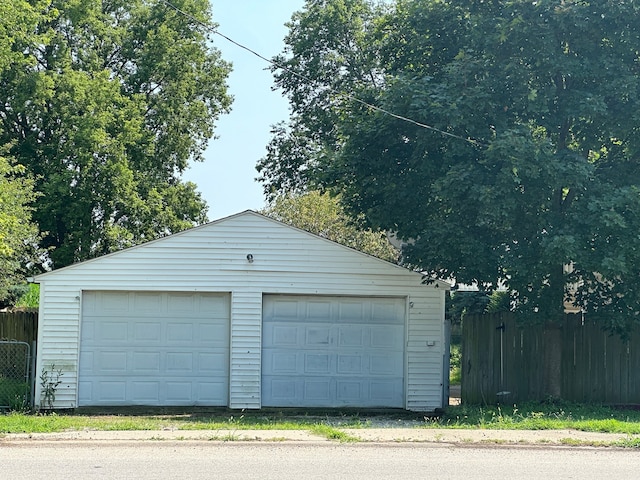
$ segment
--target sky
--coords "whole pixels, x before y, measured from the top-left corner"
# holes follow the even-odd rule
[[[221,51],[223,59],[233,64],[233,70],[228,79],[228,92],[234,96],[231,113],[221,116],[215,125],[217,138],[211,139],[202,163],[193,162],[182,178],[195,183],[209,207],[208,216],[211,221],[249,209],[258,210],[265,206],[262,186],[254,179],[259,175],[254,166],[265,155],[270,136],[270,126],[288,118],[288,103],[280,91],[272,91],[273,77],[267,69],[270,64],[219,36],[213,35],[214,46]],[[287,30],[284,25],[295,11],[300,10],[304,4],[304,0],[211,0],[213,19],[218,25],[219,32],[269,59],[282,51]]]

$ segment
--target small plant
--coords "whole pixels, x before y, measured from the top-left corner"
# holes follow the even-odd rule
[[[27,408],[29,387],[28,383],[17,379],[4,377],[0,374],[0,405],[7,408],[11,411],[25,411]]]
[[[311,426],[310,430],[315,434],[322,436],[330,440],[336,440],[342,443],[353,442],[359,441],[359,439],[329,425],[323,424],[316,424]]]
[[[16,394],[10,399],[8,407],[11,412],[21,413],[25,413],[29,411],[28,393],[23,394]]]
[[[41,407],[44,406],[47,410],[52,410],[55,400],[57,389],[62,382],[61,378],[63,374],[62,369],[54,367],[56,366],[52,363],[50,371],[43,368],[40,376],[41,394],[42,398]]]
[[[450,385],[461,385],[461,364],[462,356],[461,349],[460,345],[452,344],[450,347]]]

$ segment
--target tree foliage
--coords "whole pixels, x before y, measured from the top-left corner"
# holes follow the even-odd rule
[[[0,107],[0,144],[12,144],[9,152],[35,181],[36,198],[33,215],[44,234],[42,246],[51,250],[50,258],[56,268],[187,228],[206,220],[206,206],[194,185],[180,179],[189,161],[200,160],[209,138],[213,137],[215,120],[230,107],[230,98],[226,92],[226,78],[230,68],[209,43],[210,9],[207,0],[179,0],[173,1],[187,16],[162,3],[143,0],[80,0],[20,1],[41,15],[32,31],[36,39],[20,34],[29,31],[18,15],[18,30],[1,32],[11,40],[0,51],[0,59],[20,57],[20,61],[9,61],[6,69],[0,72],[0,89],[4,95]],[[8,8],[6,0],[1,0],[3,10]]]
[[[548,322],[558,320],[568,299],[613,330],[624,332],[639,318],[640,296],[637,279],[640,274],[640,22],[640,7],[634,2],[589,1],[472,1],[398,0],[387,10],[364,0],[309,0],[290,22],[285,51],[276,60],[287,69],[274,69],[276,84],[288,94],[293,114],[291,122],[274,136],[267,157],[258,165],[267,192],[321,185],[339,191],[350,212],[362,214],[370,226],[392,231],[413,242],[404,253],[407,262],[438,276],[491,289],[502,283],[512,291],[519,310]],[[411,123],[363,105],[362,100],[417,122]],[[322,32],[339,32],[330,42]]]
[[[262,212],[267,216],[325,238],[368,254],[392,262],[397,262],[400,253],[389,241],[385,233],[359,227],[352,217],[348,216],[344,211],[337,197],[333,197],[328,193],[321,193],[317,191],[312,191],[302,194],[286,194],[275,198]]]
[[[267,198],[272,199],[282,192],[299,192],[322,184],[329,179],[322,177],[323,167],[330,163],[342,145],[341,124],[351,113],[345,109],[345,97],[341,93],[355,90],[376,92],[383,82],[375,51],[370,47],[376,43],[371,33],[384,8],[359,0],[319,0],[307,1],[305,10],[294,13],[285,42],[285,51],[273,59],[275,65],[285,66],[286,70],[273,67],[276,83],[288,96],[292,113],[288,123],[277,124],[272,131],[272,140],[267,147],[267,156],[259,162],[257,168],[261,175],[259,179],[264,183]]]
[[[8,155],[9,146],[0,140],[0,305],[6,300],[11,298],[14,286],[23,282],[27,267],[38,261],[38,255],[42,253],[38,249],[38,230],[32,219],[32,204],[36,197],[34,190],[33,178],[27,175],[24,167],[16,163],[14,159]],[[36,45],[46,39],[36,32],[36,26],[43,18],[41,11],[46,2],[29,2],[21,0],[0,1],[0,65],[0,76],[12,68],[30,63],[16,46],[21,45]]]
[[[31,219],[32,210],[30,206],[34,199],[33,182],[22,175],[23,168],[12,164],[8,159],[0,155],[0,302],[9,295],[11,287],[24,281],[25,268],[37,260],[38,229]]]

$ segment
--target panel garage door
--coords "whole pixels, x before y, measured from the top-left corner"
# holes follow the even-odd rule
[[[229,350],[229,296],[222,294],[202,294],[155,292],[84,292],[83,300],[79,370],[79,406],[106,405],[137,405],[182,406],[191,405],[228,406]]]
[[[264,298],[263,315],[262,405],[277,407],[393,407],[404,408],[404,352],[405,298],[371,298],[269,295]]]

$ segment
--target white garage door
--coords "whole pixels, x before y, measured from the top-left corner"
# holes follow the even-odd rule
[[[152,292],[84,292],[83,300],[79,370],[79,406],[112,405],[137,405],[182,406],[191,405],[228,406],[229,346],[229,295]]]
[[[401,298],[371,298],[269,295],[264,297],[263,328],[262,406],[287,407],[393,407],[404,408],[404,348],[405,300]]]

